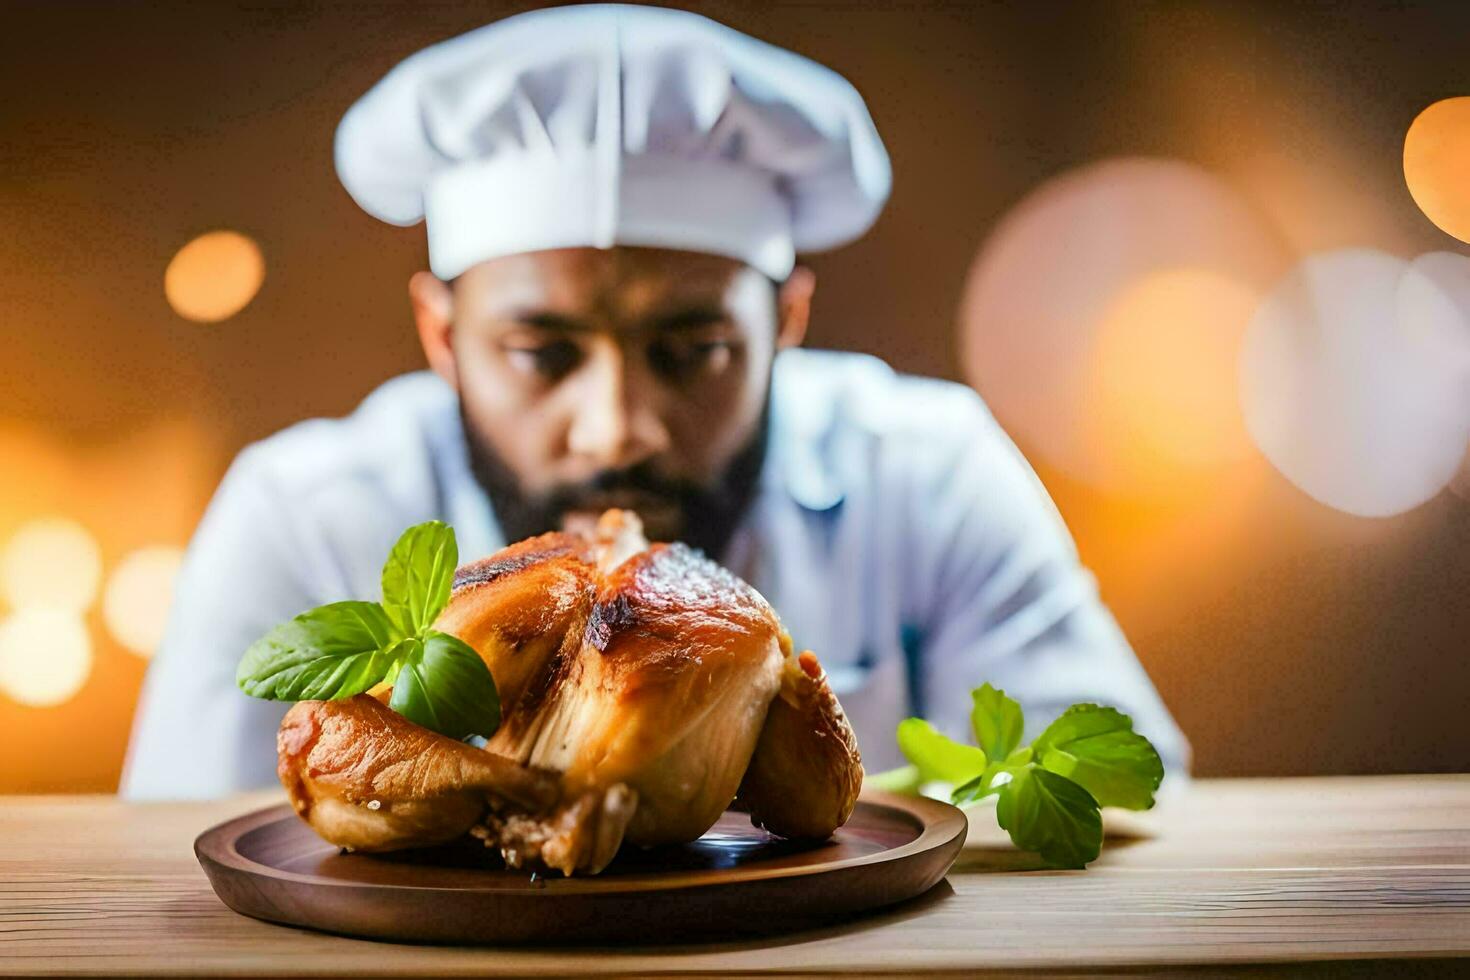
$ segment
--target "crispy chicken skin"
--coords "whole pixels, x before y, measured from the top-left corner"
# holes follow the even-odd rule
[[[531,538],[457,570],[449,604],[434,625],[463,639],[483,657],[495,680],[502,706],[502,722],[483,751],[439,736],[405,720],[371,697],[303,704],[289,712],[280,737],[281,776],[301,814],[329,841],[370,851],[440,842],[471,832],[501,852],[509,864],[540,863],[568,874],[600,872],[623,841],[644,846],[690,841],[704,833],[739,794],[756,823],[779,835],[826,838],[848,818],[862,780],[855,738],[812,653],[795,657],[774,613],[762,597],[734,575],[682,544],[648,544],[634,515],[610,510],[592,536],[557,533]]]
[[[356,850],[381,851],[446,842],[467,833],[491,804],[535,810],[551,807],[560,797],[555,776],[534,770],[417,726],[371,696],[359,695],[338,701],[303,701],[289,709],[278,732],[278,774],[297,813],[327,841]]]

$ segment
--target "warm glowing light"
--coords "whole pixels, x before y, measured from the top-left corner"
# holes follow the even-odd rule
[[[182,551],[176,547],[152,546],[135,551],[124,558],[110,575],[103,597],[103,617],[109,631],[122,646],[137,654],[149,657],[161,641],[171,603],[174,583],[182,560]]]
[[[1310,496],[1337,509],[1363,516],[1387,516],[1408,510],[1432,498],[1455,476],[1470,440],[1470,290],[1470,259],[1449,253],[1432,253],[1409,263],[1378,251],[1353,249],[1307,258],[1267,299],[1252,322],[1242,354],[1242,396],[1248,429],[1259,447],[1283,475]]]
[[[1179,476],[1251,455],[1239,416],[1235,356],[1255,302],[1289,265],[1286,249],[1265,221],[1225,183],[1197,167],[1163,159],[1121,159],[1091,165],[1044,183],[1005,217],[972,265],[962,311],[967,376],[1026,449],[1069,475],[1107,489],[1150,492],[1174,487]]]
[[[0,595],[15,609],[39,607],[81,612],[95,601],[101,574],[101,560],[98,545],[90,533],[74,520],[56,517],[31,521],[18,529],[0,554]]]
[[[1135,451],[1198,464],[1229,462],[1252,453],[1239,402],[1238,361],[1242,338],[1258,301],[1256,290],[1215,272],[1185,268],[1153,273],[1122,292],[1101,323],[1097,350],[1103,396],[1099,408],[1107,431]]]
[[[254,298],[264,280],[265,266],[261,251],[253,240],[234,231],[213,231],[195,238],[178,251],[166,270],[164,283],[166,298],[181,317],[200,322],[219,322],[237,314]]]
[[[1405,138],[1404,151],[1404,174],[1410,194],[1427,217],[1444,232],[1466,242],[1470,242],[1470,95],[1442,100],[1429,106],[1412,123]]]
[[[0,690],[12,699],[28,706],[41,707],[53,706],[67,701],[81,689],[90,674],[92,663],[91,641],[85,626],[74,612],[56,609],[35,607],[18,610],[0,623]]]
[[[1462,501],[1470,503],[1470,446],[1467,446],[1467,452],[1449,486],[1450,491]]]

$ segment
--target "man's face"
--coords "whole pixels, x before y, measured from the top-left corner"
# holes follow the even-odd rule
[[[481,263],[454,282],[448,341],[476,474],[487,488],[508,541],[563,526],[585,525],[610,506],[637,510],[651,539],[685,540],[719,554],[753,493],[764,450],[766,406],[780,319],[776,287],[757,271],[735,260],[687,252],[624,247],[611,249],[574,248],[511,256]]]

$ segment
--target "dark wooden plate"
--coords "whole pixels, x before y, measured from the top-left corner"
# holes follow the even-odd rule
[[[956,858],[965,839],[966,819],[958,809],[937,801],[868,793],[860,800],[848,824],[826,842],[796,842],[773,838],[752,826],[747,815],[728,811],[705,836],[690,844],[646,851],[625,847],[600,876],[572,878],[508,870],[478,840],[435,849],[380,855],[347,854],[323,841],[285,805],[260,810],[216,826],[196,839],[195,852],[219,898],[234,911],[268,921],[381,940],[462,944],[664,943],[784,931],[828,922],[918,896],[940,882]]]

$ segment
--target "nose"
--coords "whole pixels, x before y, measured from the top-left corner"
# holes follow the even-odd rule
[[[610,343],[600,347],[585,363],[576,390],[572,393],[576,401],[568,434],[568,451],[599,469],[620,469],[634,465],[669,448],[669,433],[658,412],[653,378],[638,376],[631,361],[618,344]]]

